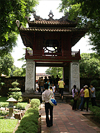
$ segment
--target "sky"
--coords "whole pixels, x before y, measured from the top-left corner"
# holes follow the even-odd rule
[[[40,16],[40,17],[48,19],[49,18],[48,15],[50,11],[51,10],[52,10],[54,17],[52,18],[57,19],[58,19],[62,17],[63,16],[64,16],[63,12],[61,13],[60,13],[58,8],[60,3],[61,3],[61,0],[39,0],[39,4],[36,8],[35,6],[36,14],[36,15]],[[14,64],[16,67],[20,67],[20,69],[22,65],[24,63],[20,61],[16,61],[23,56],[24,53],[25,55],[25,51],[24,49],[25,47],[21,39],[21,38],[19,34],[17,42],[17,46],[13,49],[12,55],[14,59]],[[72,48],[72,51],[79,51],[80,48],[80,53],[90,53],[94,51],[90,50],[93,47],[89,45],[89,41],[88,36],[84,36],[86,37],[81,38],[79,42]],[[48,68],[46,67],[37,67],[36,69],[36,73],[45,73],[45,70]]]

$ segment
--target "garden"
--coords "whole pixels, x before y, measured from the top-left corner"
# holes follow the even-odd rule
[[[17,88],[18,82],[16,81],[12,83],[13,88],[9,88],[9,92],[7,97],[1,96],[0,97],[0,131],[1,133],[5,132],[10,133],[31,133],[29,132],[37,133],[38,131],[38,124],[39,114],[39,110],[40,100],[38,99],[31,99],[30,104],[26,103],[28,102],[23,102],[21,94],[20,88]],[[14,101],[18,101],[12,104],[14,105],[10,105],[13,103],[12,102],[8,102],[9,100],[10,99],[14,99]],[[12,117],[11,114],[10,109],[13,108]]]

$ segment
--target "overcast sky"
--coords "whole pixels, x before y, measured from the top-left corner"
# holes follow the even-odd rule
[[[54,15],[53,19],[54,17],[54,19],[58,19],[62,17],[63,16],[65,15],[63,13],[59,13],[59,9],[56,9],[60,6],[58,5],[62,2],[59,0],[39,0],[39,4],[36,8],[35,6],[36,13],[37,15],[43,17],[41,18],[45,18],[48,19],[48,15],[51,9]],[[20,35],[19,36],[17,41],[17,45],[13,50],[12,55],[14,59],[14,65],[18,67],[21,67],[23,63],[24,62],[18,61],[17,60],[23,56],[24,53],[25,55],[25,50],[22,48],[25,48],[22,42]],[[72,49],[74,51],[78,51],[80,48],[80,52],[83,53],[91,53],[92,51],[90,50],[92,46],[89,45],[89,43],[88,36],[86,36],[82,38],[81,39]],[[44,68],[40,67],[42,68],[36,68],[36,72],[39,73],[44,73],[47,68],[43,67]]]

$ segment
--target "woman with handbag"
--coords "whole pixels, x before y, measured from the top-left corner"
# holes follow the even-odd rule
[[[78,90],[76,89],[76,85],[74,85],[72,91],[72,95],[74,102],[72,108],[72,110],[78,110],[76,109],[77,105],[77,101],[79,97],[78,94]]]
[[[47,127],[49,127],[53,126],[53,107],[49,102],[50,98],[53,97],[54,97],[53,92],[52,91],[48,89],[48,84],[47,83],[45,84],[44,85],[45,90],[42,94],[42,101],[45,102],[45,109],[46,117],[46,121]],[[50,113],[50,120],[49,117],[49,111]]]

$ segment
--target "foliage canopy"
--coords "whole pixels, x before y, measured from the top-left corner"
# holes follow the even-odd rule
[[[39,0],[1,0],[0,3],[1,3],[0,6],[0,56],[2,56],[6,53],[10,52],[12,49],[16,44],[17,37],[18,33],[18,30],[15,22],[17,21],[15,20],[20,20],[23,25],[25,25],[27,21],[26,22],[25,16],[29,16],[29,13],[32,13],[34,9],[32,8],[38,3],[37,1]]]
[[[85,78],[99,78],[100,76],[100,61],[98,55],[94,53],[88,54],[90,53],[82,53],[81,56],[81,60],[79,61],[80,65],[80,77]]]
[[[63,68],[61,67],[50,67],[46,70],[46,74],[48,74],[53,75],[56,79],[57,74],[59,78],[62,78],[63,74]]]
[[[9,52],[8,54],[3,57],[0,57],[0,75],[3,74],[9,76],[11,72],[11,71],[13,68],[14,59],[13,58]]]
[[[69,15],[69,19],[72,20],[76,21],[77,19],[78,25],[79,27],[83,27],[87,25],[89,26],[89,29],[88,34],[90,34],[90,45],[94,46],[93,47],[92,49],[98,51],[96,52],[100,54],[100,0],[95,0],[97,1],[93,0],[92,1],[90,0],[60,0],[63,2],[60,5],[60,11],[64,11],[65,15],[68,11]]]

